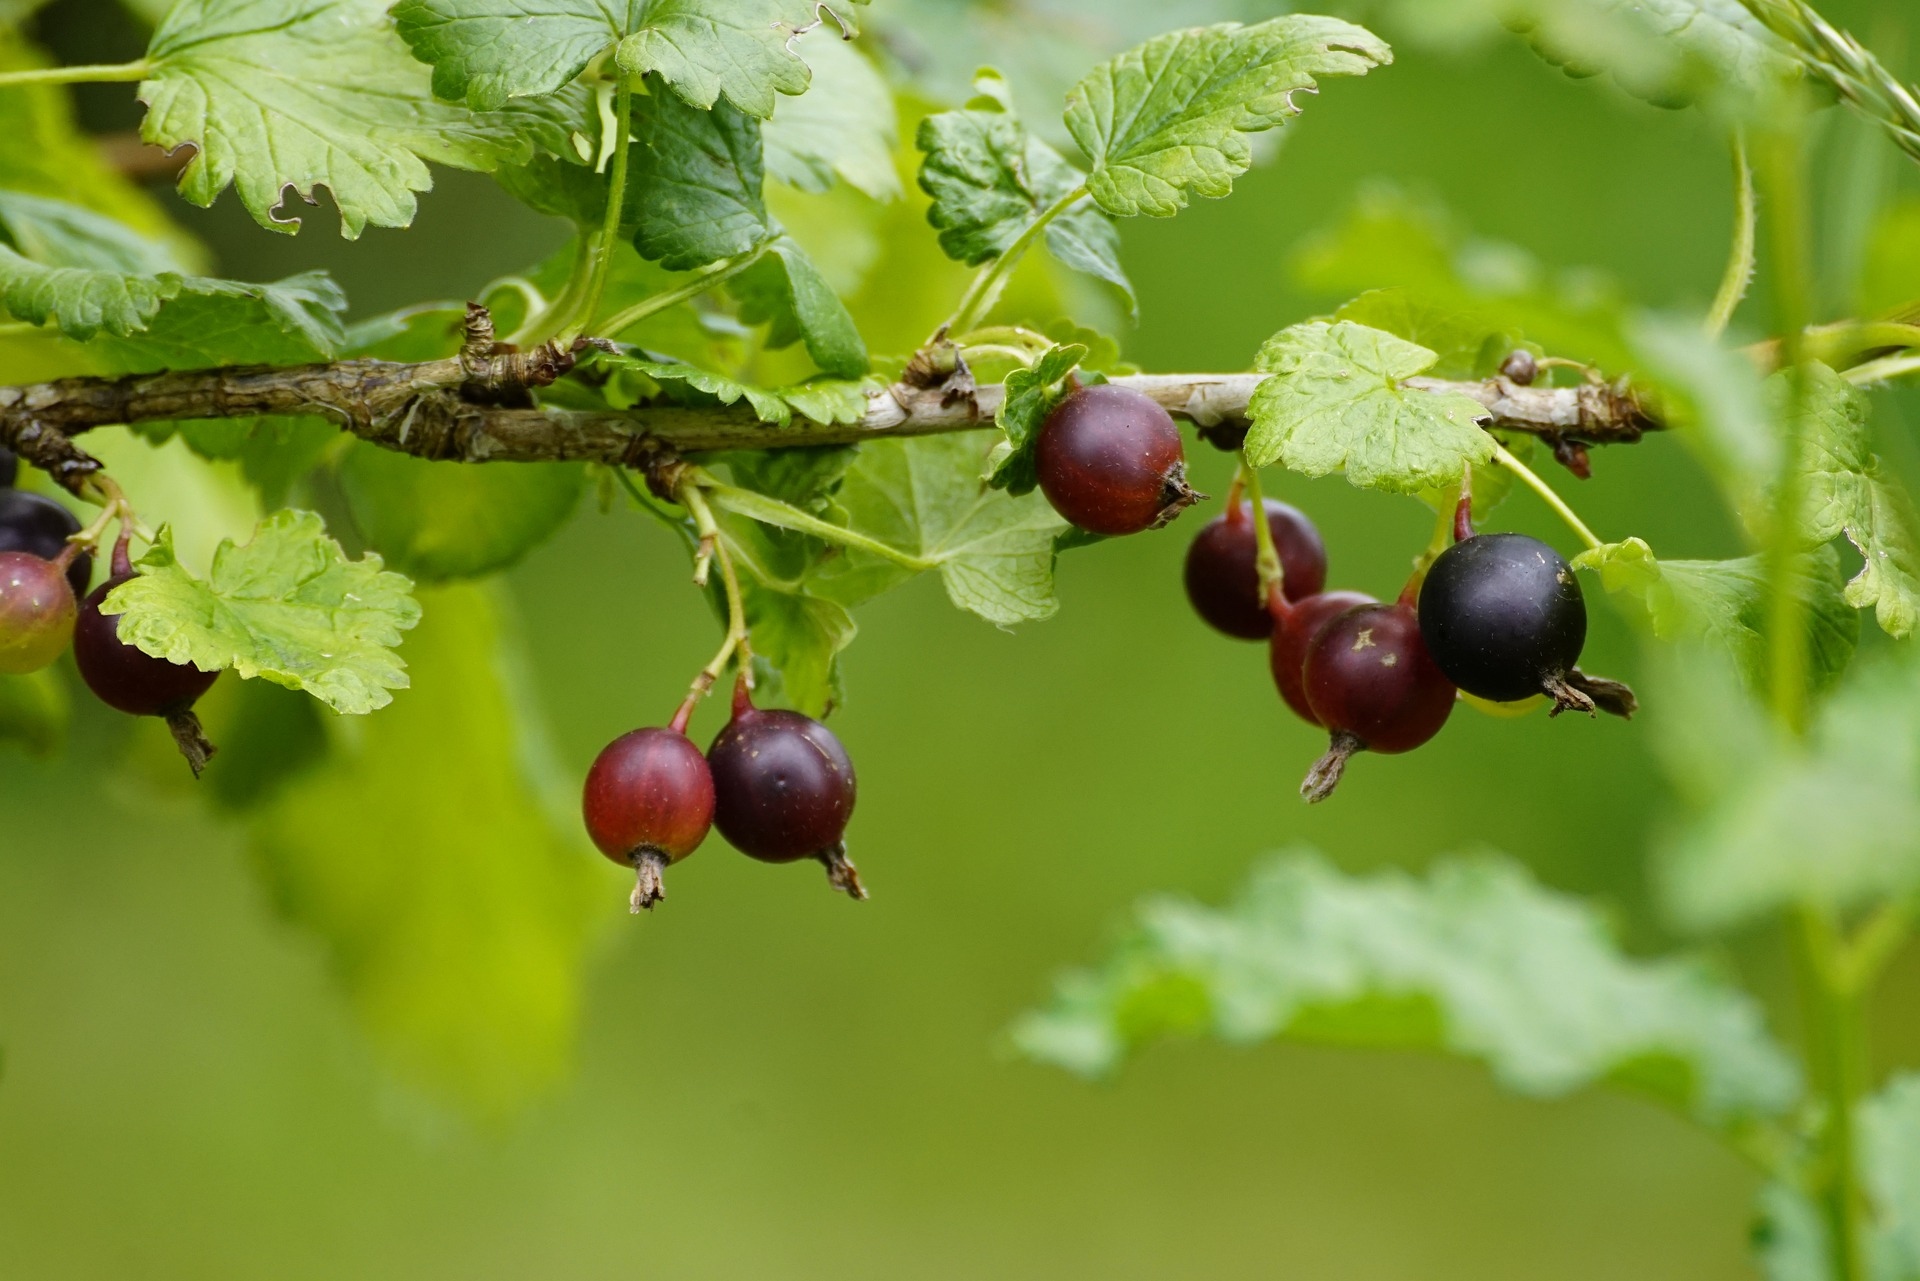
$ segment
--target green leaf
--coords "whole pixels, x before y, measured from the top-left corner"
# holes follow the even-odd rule
[[[765,256],[730,282],[728,287],[739,301],[741,319],[749,324],[767,324],[766,346],[776,350],[802,340],[813,363],[824,372],[842,379],[858,379],[869,370],[868,349],[845,305],[823,277],[803,248],[789,236],[779,235],[768,244]]]
[[[1860,1107],[1859,1120],[1864,1181],[1876,1210],[1874,1230],[1869,1249],[1875,1277],[1909,1279],[1920,1276],[1920,1073],[1900,1072]]]
[[[1723,561],[1657,560],[1644,540],[1634,538],[1582,552],[1571,561],[1575,568],[1598,572],[1606,589],[1640,601],[1654,634],[1663,641],[1702,641],[1732,659],[1752,689],[1765,688],[1768,657],[1765,634],[1769,595],[1766,564],[1760,555]],[[1816,690],[1828,688],[1850,664],[1858,639],[1860,618],[1841,592],[1837,553],[1821,547],[1798,570],[1800,590],[1805,601],[1810,685]]]
[[[1750,357],[1704,334],[1695,317],[1653,314],[1636,316],[1628,332],[1643,378],[1658,389],[1665,418],[1703,462],[1749,530],[1759,530],[1764,522],[1759,503],[1780,469],[1781,438],[1764,385]]]
[[[170,151],[190,145],[195,153],[181,174],[180,191],[187,200],[206,207],[230,184],[259,225],[284,232],[297,231],[300,220],[275,217],[287,189],[313,204],[315,187],[326,186],[339,210],[343,235],[356,238],[367,225],[406,227],[416,214],[416,193],[432,186],[426,160],[480,171],[530,158],[537,146],[558,151],[565,133],[547,106],[480,115],[433,99],[424,69],[410,58],[386,17],[384,0],[179,0],[156,30],[147,55],[153,69],[138,91],[148,106],[141,137]]]
[[[1668,910],[1679,924],[1697,931],[1720,931],[1800,903],[1842,912],[1920,884],[1920,671],[1891,661],[1863,665],[1823,704],[1803,741],[1787,741],[1720,660],[1696,655],[1674,659],[1648,699],[1656,747],[1691,815],[1662,842],[1659,883]]]
[[[988,484],[1016,496],[1031,493],[1038,485],[1033,456],[1039,430],[1053,410],[1072,390],[1066,381],[1089,351],[1088,347],[1080,343],[1055,344],[1029,367],[1009,372],[1003,383],[1003,400],[995,421],[1003,433],[1006,445],[988,458]]]
[[[1495,373],[1506,356],[1521,344],[1519,338],[1482,309],[1463,301],[1442,302],[1405,287],[1369,290],[1341,306],[1333,315],[1334,321],[1347,321],[1381,330],[1436,353],[1433,376],[1456,379],[1485,378]]]
[[[1798,1186],[1777,1180],[1763,1184],[1758,1195],[1757,1220],[1753,1229],[1753,1249],[1764,1281],[1829,1281],[1831,1276],[1829,1247],[1826,1228],[1818,1206]]]
[[[988,486],[981,476],[986,444],[983,434],[957,433],[945,436],[865,442],[838,490],[834,501],[848,526],[936,566],[952,604],[1001,626],[1050,617],[1057,609],[1053,580],[1054,540],[1068,526],[1037,493],[1021,497]],[[851,548],[814,576],[817,590],[849,604],[872,597],[915,575],[915,569]]]
[[[1220,910],[1169,898],[1144,903],[1134,930],[1098,970],[1065,975],[1050,1006],[1018,1024],[1015,1041],[1029,1056],[1088,1074],[1106,1073],[1144,1042],[1172,1034],[1210,1032],[1230,1042],[1249,1043],[1277,1036],[1386,1048],[1441,1050],[1484,1061],[1503,1086],[1522,1094],[1552,1098],[1604,1081],[1636,1088],[1713,1126],[1784,1113],[1798,1100],[1799,1086],[1792,1060],[1769,1038],[1757,1003],[1719,976],[1685,960],[1637,960],[1622,953],[1589,906],[1539,887],[1520,866],[1494,856],[1443,862],[1422,881],[1395,870],[1364,878],[1342,876],[1316,854],[1295,851],[1264,864],[1236,904]]]
[[[574,79],[596,56],[613,46],[618,66],[634,76],[657,71],[689,104],[706,110],[721,96],[743,112],[764,118],[774,114],[775,94],[800,94],[809,86],[809,67],[790,46],[796,32],[816,20],[810,0],[632,0],[616,5],[593,0],[404,0],[394,8],[394,22],[416,58],[434,65],[433,89],[442,99],[465,100],[478,111],[494,111],[510,98],[551,94]]]
[[[95,269],[132,276],[154,275],[169,272],[185,273],[188,269],[173,246],[140,234],[124,224],[66,201],[14,191],[0,191],[0,225],[7,241],[22,258],[47,267]]]
[[[761,702],[781,703],[816,718],[825,716],[840,700],[837,656],[850,644],[858,628],[843,604],[802,591],[787,591],[754,580],[742,585],[757,666],[762,674]]]
[[[507,464],[488,466],[454,462],[429,462],[356,441],[340,464],[339,481],[357,529],[393,568],[426,583],[484,576],[511,566],[562,528],[575,509],[584,484],[584,468],[578,464]]]
[[[986,96],[975,100],[980,106],[926,116],[916,135],[916,147],[924,153],[918,184],[932,199],[926,218],[938,230],[941,248],[953,259],[974,267],[1005,252],[1046,212],[1081,188],[1085,177],[1046,142],[1031,135],[1017,117]],[[1134,306],[1133,288],[1118,261],[1118,232],[1108,217],[1084,199],[1055,217],[1043,232],[1049,251],[1064,264],[1115,285]]]
[[[763,131],[767,173],[805,191],[826,192],[838,178],[877,201],[891,201],[903,194],[893,155],[897,139],[892,91],[866,58],[830,24],[801,38],[792,46],[813,70],[812,85],[803,96],[781,98]]]
[[[1401,381],[1431,369],[1437,354],[1381,331],[1345,321],[1330,324],[1316,321],[1292,326],[1267,341],[1256,360],[1256,369],[1271,375],[1257,387],[1248,410],[1251,424],[1244,448],[1248,458],[1257,467],[1278,463],[1313,477],[1343,470],[1352,484],[1404,493],[1459,483],[1466,465],[1490,462],[1495,442],[1477,423],[1487,412],[1478,402],[1462,395],[1402,388]]]
[[[1871,447],[1867,424],[1870,407],[1867,398],[1823,364],[1807,365],[1799,400],[1785,371],[1768,380],[1776,414],[1803,441],[1806,537],[1812,544],[1826,543],[1844,532],[1864,559],[1863,567],[1846,588],[1846,601],[1857,608],[1875,607],[1880,628],[1898,639],[1910,635],[1920,614],[1920,544],[1912,501],[1898,481],[1887,473]],[[1797,429],[1793,428],[1790,411],[1797,403],[1802,410]]]
[[[16,744],[31,756],[44,757],[54,755],[64,743],[71,715],[71,702],[60,675],[52,668],[26,675],[0,674],[0,743]]]
[[[465,585],[429,593],[429,616],[408,644],[415,684],[407,699],[366,722],[325,717],[330,746],[324,763],[276,791],[252,824],[256,864],[281,915],[319,938],[375,1044],[399,1076],[488,1117],[502,1116],[560,1080],[568,1068],[579,1018],[584,961],[592,933],[621,894],[549,800],[549,764],[536,709],[527,704],[518,652],[504,634],[497,596]]]
[[[692,107],[671,94],[657,93],[638,102],[628,179],[635,243],[641,254],[671,270],[689,270],[754,249],[772,233],[761,191],[763,172],[760,122],[724,103],[708,111]]]
[[[744,399],[760,420],[786,428],[796,415],[821,424],[859,422],[866,415],[867,401],[862,383],[828,379],[776,389],[741,382],[719,373],[681,362],[654,361],[626,354],[601,353],[595,356],[595,363],[618,371],[608,385],[608,403],[622,410],[670,391],[676,403],[730,406]]]
[[[408,686],[405,665],[392,650],[421,616],[406,577],[385,571],[377,554],[352,562],[326,533],[319,516],[285,509],[266,518],[245,547],[223,539],[206,580],[194,578],[178,563],[169,532],[163,528],[157,541],[137,563],[138,575],[111,592],[101,612],[120,616],[119,638],[154,656],[209,671],[232,668],[243,680],[258,677],[310,693],[342,713],[364,713],[391,703],[389,690]]]
[[[1221,198],[1230,192],[1233,178],[1249,169],[1253,155],[1244,135],[1274,128],[1299,112],[1293,95],[1317,89],[1316,76],[1358,75],[1392,60],[1387,45],[1364,29],[1330,17],[1289,15],[1251,26],[1228,23],[1160,35],[1092,71],[1069,95],[1065,119],[1068,130],[1093,164],[1087,183],[1094,200],[1109,214],[1170,216],[1188,203],[1190,194]]]

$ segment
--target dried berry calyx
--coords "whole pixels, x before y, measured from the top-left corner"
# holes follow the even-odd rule
[[[1328,751],[1311,769],[1301,787],[1302,797],[1311,803],[1325,799],[1336,787],[1350,758],[1360,750],[1391,754],[1412,750],[1430,740],[1446,722],[1456,701],[1456,689],[1428,653],[1412,606],[1404,600],[1388,605],[1367,605],[1348,610],[1324,626],[1310,645],[1303,668],[1303,685],[1313,713],[1332,734]]]
[[[822,723],[794,711],[756,709],[744,678],[736,684],[732,718],[716,737],[707,754],[715,791],[714,823],[733,847],[762,862],[784,863],[813,857],[825,865],[832,886],[859,900],[868,896],[847,854],[844,835],[855,804],[857,788],[853,764],[838,738]]]

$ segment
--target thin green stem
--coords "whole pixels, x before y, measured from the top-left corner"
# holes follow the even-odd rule
[[[824,521],[782,501],[757,492],[721,483],[701,474],[699,484],[707,499],[715,506],[763,523],[809,535],[833,544],[869,553],[917,572],[935,569],[939,562],[910,554],[862,533]]]
[[[1756,257],[1757,208],[1752,169],[1749,162],[1744,132],[1736,129],[1731,142],[1736,206],[1734,232],[1729,257],[1723,277],[1705,322],[1705,329],[1709,336],[1717,338],[1724,333],[1734,313],[1746,294],[1754,272]]]
[[[1842,950],[1838,965],[1838,979],[1844,990],[1857,995],[1864,995],[1909,937],[1916,915],[1920,910],[1920,898],[1908,895],[1881,905],[1855,931]]]
[[[1257,552],[1256,563],[1261,601],[1273,599],[1273,594],[1283,588],[1284,570],[1269,524],[1265,517],[1265,506],[1258,468],[1249,463],[1243,452],[1240,464],[1240,479],[1252,511]]]
[[[1564,500],[1540,477],[1496,441],[1494,445],[1494,459],[1512,472],[1547,503],[1589,549],[1601,547],[1603,543]]]
[[[1843,376],[1854,385],[1866,385],[1890,380],[1914,373],[1920,373],[1920,352],[1910,351],[1897,355],[1885,357],[1856,366],[1846,371]]]
[[[510,336],[509,341],[522,346],[529,346],[545,341],[556,334],[576,312],[591,273],[593,262],[593,243],[590,237],[582,235],[575,238],[575,254],[568,276],[559,293],[536,314],[530,315],[523,325]]]
[[[563,332],[564,337],[575,337],[591,326],[599,308],[620,236],[628,177],[633,94],[630,79],[623,75],[617,85],[613,115],[613,149],[609,170],[609,187],[602,227],[597,241],[584,299],[575,317]]]
[[[154,68],[147,59],[118,64],[98,64],[17,70],[0,73],[0,88],[45,84],[101,83],[138,81],[146,77]]]
[[[1002,253],[981,268],[969,285],[953,314],[942,327],[943,334],[964,334],[978,324],[997,301],[1014,269],[1052,221],[1090,193],[1083,184],[1067,193],[1041,213]]]
[[[1817,910],[1802,908],[1796,918],[1796,959],[1808,1022],[1808,1056],[1825,1109],[1820,1139],[1817,1187],[1828,1230],[1833,1281],[1861,1281],[1865,1274],[1862,1222],[1863,1193],[1859,1183],[1856,1114],[1865,1064],[1864,1023],[1859,995],[1846,987],[1841,958],[1843,946],[1830,918]]]
[[[597,324],[595,328],[599,336],[614,337],[651,316],[699,295],[748,269],[767,252],[766,245],[744,254],[722,261],[677,287],[644,298]]]

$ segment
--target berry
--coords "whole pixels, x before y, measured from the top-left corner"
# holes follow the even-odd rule
[[[763,862],[782,863],[813,857],[826,865],[830,884],[856,898],[866,897],[842,839],[856,801],[856,781],[852,763],[840,741],[824,724],[793,711],[755,709],[743,679],[736,687],[732,717],[707,752],[715,791],[715,824],[735,849]]]
[[[684,726],[690,703],[669,727],[640,728],[615,739],[600,753],[586,776],[582,808],[588,832],[601,852],[613,862],[635,869],[637,881],[630,903],[635,914],[664,898],[663,869],[691,854],[706,839],[716,806],[713,778],[705,758],[684,734]]]
[[[1321,724],[1307,700],[1303,684],[1303,669],[1308,649],[1321,630],[1336,617],[1356,607],[1377,604],[1374,598],[1358,592],[1336,591],[1315,594],[1286,607],[1271,637],[1269,651],[1271,672],[1277,688],[1286,704],[1298,715],[1312,725]]]
[[[76,622],[75,598],[61,564],[20,552],[0,552],[0,673],[20,675],[40,670],[53,663],[71,642]]]
[[[1117,384],[1096,384],[1075,389],[1050,413],[1038,433],[1034,458],[1039,485],[1051,505],[1063,517],[1083,529],[1102,535],[1125,535],[1163,526],[1200,497],[1186,482],[1183,448],[1178,430],[1169,414],[1146,395]]]
[[[1427,652],[1413,608],[1403,601],[1392,605],[1370,605],[1353,608],[1325,625],[1309,646],[1303,668],[1303,687],[1316,718],[1332,732],[1329,750],[1308,773],[1300,792],[1310,803],[1322,800],[1336,788],[1348,758],[1361,749],[1390,754],[1409,751],[1431,739],[1445,723],[1455,703],[1456,690]]]
[[[82,602],[73,636],[74,656],[84,682],[101,701],[125,714],[163,717],[197,777],[215,750],[205,737],[192,706],[217,680],[219,671],[208,672],[152,656],[118,638],[119,617],[101,614],[100,605],[112,590],[133,577],[124,533],[113,554],[113,575]]]
[[[1585,642],[1587,619],[1582,590],[1571,567],[1553,548],[1536,539],[1512,532],[1473,536],[1450,547],[1433,562],[1419,595],[1419,625],[1430,654],[1452,682],[1473,695],[1497,702],[1517,701],[1542,692],[1552,696],[1560,707],[1593,711],[1591,699],[1566,683]]]
[[[0,448],[0,488],[12,487],[17,481],[19,464],[15,455],[5,448]]]
[[[25,552],[49,561],[57,559],[68,548],[70,536],[80,531],[81,524],[68,509],[59,503],[36,493],[8,488],[0,490],[0,552]],[[84,553],[76,553],[68,564],[67,575],[76,599],[86,594],[92,571],[92,558]]]
[[[1256,531],[1250,502],[1244,502],[1210,521],[1198,532],[1185,558],[1184,581],[1189,600],[1202,619],[1226,635],[1247,640],[1261,640],[1273,634],[1274,619],[1262,597],[1258,580]],[[1319,593],[1325,584],[1327,563],[1324,543],[1311,521],[1295,508],[1274,500],[1264,501],[1268,524],[1281,560],[1283,595],[1292,602]]]

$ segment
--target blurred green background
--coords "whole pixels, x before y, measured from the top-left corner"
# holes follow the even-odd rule
[[[1404,758],[1362,758],[1333,802],[1309,811],[1293,790],[1322,743],[1272,696],[1262,649],[1218,638],[1189,615],[1178,582],[1186,523],[1167,533],[1105,544],[1062,561],[1060,616],[1010,635],[954,611],[929,581],[863,609],[836,726],[861,770],[853,849],[875,898],[858,907],[828,893],[813,867],[763,868],[713,843],[673,874],[671,903],[647,920],[614,919],[595,943],[575,1073],[519,1118],[478,1127],[383,1074],[313,941],[278,922],[249,866],[242,827],[116,766],[130,746],[118,721],[84,713],[64,762],[0,756],[0,1275],[24,1278],[1011,1277],[1742,1278],[1753,1175],[1701,1133],[1639,1101],[1600,1093],[1548,1105],[1503,1098],[1476,1067],[1300,1046],[1159,1048],[1105,1088],[1009,1059],[999,1038],[1060,967],[1091,959],[1129,901],[1151,889],[1223,896],[1258,852],[1306,840],[1354,870],[1489,844],[1522,857],[1552,886],[1600,895],[1637,948],[1668,943],[1644,895],[1646,837],[1667,803],[1635,724],[1458,715],[1434,745]],[[1315,97],[1276,159],[1241,182],[1233,199],[1124,228],[1144,319],[1123,337],[1128,357],[1153,370],[1245,368],[1262,337],[1337,300],[1303,295],[1291,283],[1288,252],[1379,174],[1432,190],[1477,232],[1522,244],[1550,263],[1603,267],[1648,306],[1699,308],[1718,279],[1731,212],[1723,146],[1698,113],[1658,111],[1550,68],[1509,37],[1445,55],[1401,43],[1395,66]],[[589,508],[507,579],[538,689],[572,779],[612,734],[661,718],[715,637],[676,540],[638,515]],[[297,239],[258,231],[228,196],[211,212],[171,205],[241,279],[328,266],[364,315],[425,298],[462,295],[558,245],[562,233],[473,176],[442,173],[414,228],[341,243],[321,210]],[[1732,531],[1675,442],[1604,454],[1576,500],[1603,537],[1637,533],[1673,556],[1733,554]],[[1274,487],[1320,521],[1338,586],[1391,593],[1431,524],[1417,504],[1285,476]],[[1907,958],[1877,1019],[1884,1062],[1920,1064],[1920,966]],[[96,4],[66,4],[41,31],[64,58],[130,56]],[[1909,0],[1832,7],[1903,66]],[[1730,954],[1793,1030],[1781,950],[1760,935]],[[1632,679],[1639,665],[1631,632],[1598,603],[1587,667]],[[112,85],[84,100],[95,128],[126,127],[129,92]],[[1524,494],[1501,523],[1567,542]],[[1194,446],[1201,488],[1225,492],[1223,457]]]

